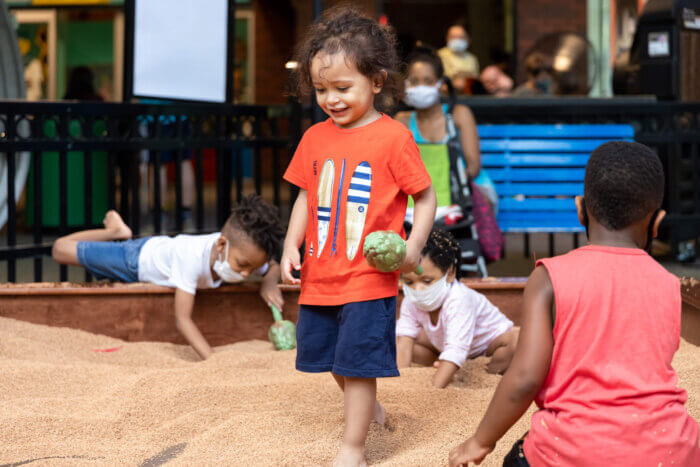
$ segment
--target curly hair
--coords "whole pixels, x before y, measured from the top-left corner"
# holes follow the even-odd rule
[[[444,273],[448,273],[450,268],[454,267],[457,279],[460,275],[461,255],[461,249],[459,244],[452,234],[444,230],[437,228],[433,228],[422,251],[422,255],[427,257]]]
[[[272,258],[277,257],[284,235],[284,231],[280,221],[278,208],[266,202],[259,195],[250,195],[242,198],[232,210],[231,214],[225,223],[223,230],[229,241],[234,240],[238,232],[249,238]]]
[[[311,26],[305,37],[296,48],[295,61],[299,64],[292,76],[293,80],[291,94],[297,97],[306,97],[312,94],[314,90],[310,72],[312,59],[321,52],[331,55],[341,52],[353,63],[360,73],[372,80],[379,78],[383,80],[382,91],[375,97],[374,106],[378,111],[388,113],[398,102],[403,95],[403,80],[398,72],[400,62],[396,50],[397,40],[394,32],[390,27],[381,25],[372,19],[360,13],[357,9],[347,5],[339,5],[326,11],[320,21]]]
[[[635,142],[613,141],[601,145],[593,151],[587,163],[584,180],[584,195],[585,205],[591,215],[606,228],[612,230],[621,230],[638,221],[661,207],[664,194],[664,173],[660,159],[649,147]]]

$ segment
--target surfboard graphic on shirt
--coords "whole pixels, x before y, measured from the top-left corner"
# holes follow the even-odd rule
[[[347,197],[346,212],[346,252],[348,260],[353,260],[359,248],[361,242],[370,198],[371,180],[371,167],[367,161],[360,163],[356,168],[351,178]]]
[[[332,199],[334,179],[334,162],[329,158],[324,164],[321,171],[319,181],[317,195],[318,200],[317,213],[317,255],[320,256],[328,237],[330,223]]]

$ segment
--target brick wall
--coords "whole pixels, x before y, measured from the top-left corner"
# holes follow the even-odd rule
[[[255,16],[255,104],[270,104],[283,103],[286,99],[284,95],[287,74],[284,67],[285,63],[289,60],[292,54],[295,29],[295,12],[289,2],[277,0],[255,0],[252,5]]]
[[[516,82],[519,83],[525,80],[524,62],[526,53],[534,44],[538,38],[548,33],[559,32],[575,32],[586,36],[586,0],[517,0],[517,35],[518,73]]]
[[[287,77],[284,65],[293,55],[295,45],[301,38],[312,21],[312,0],[254,0],[252,8],[255,14],[255,55],[256,63],[255,78],[256,82],[255,95],[255,103],[260,104],[282,103],[287,99],[284,95]],[[352,3],[370,14],[374,14],[374,0],[358,0]],[[343,0],[326,0],[323,5],[327,8]]]

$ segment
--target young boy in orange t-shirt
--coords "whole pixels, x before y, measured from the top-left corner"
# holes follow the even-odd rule
[[[365,440],[372,417],[382,425],[385,411],[376,400],[376,377],[398,376],[395,341],[395,321],[399,271],[385,274],[370,267],[362,256],[363,238],[375,230],[390,230],[402,233],[408,194],[415,198],[415,223],[406,248],[407,254],[400,271],[415,270],[420,260],[420,253],[431,229],[436,203],[435,193],[410,132],[402,125],[381,112],[398,94],[400,82],[395,70],[398,60],[393,48],[394,38],[390,31],[371,20],[346,9],[331,11],[321,23],[314,26],[299,52],[301,90],[314,88],[318,104],[331,118],[315,125],[306,132],[283,178],[301,188],[291,215],[281,266],[283,279],[288,283],[299,283],[291,275],[292,269],[300,269],[299,246],[305,241],[297,335],[297,369],[307,372],[331,372],[344,393],[346,423],[343,442],[335,465],[363,465]]]

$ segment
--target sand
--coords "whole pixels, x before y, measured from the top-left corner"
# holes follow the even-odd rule
[[[0,465],[160,465],[168,461],[168,465],[328,465],[342,437],[342,396],[328,374],[308,375],[294,371],[294,351],[275,352],[269,342],[251,341],[218,348],[211,359],[200,363],[189,347],[158,343],[126,343],[116,339],[63,328],[53,328],[0,318]],[[457,375],[462,380],[441,391],[429,385],[432,368],[410,368],[399,378],[380,380],[378,393],[388,412],[388,428],[382,429],[373,424],[368,441],[368,461],[375,465],[420,466],[445,465],[449,449],[473,432],[500,377],[484,373],[485,359],[476,359]],[[688,411],[696,419],[700,419],[700,348],[683,341],[673,363],[680,376],[680,385],[689,391]],[[483,465],[499,465],[512,443],[528,429],[528,414],[511,429]]]

